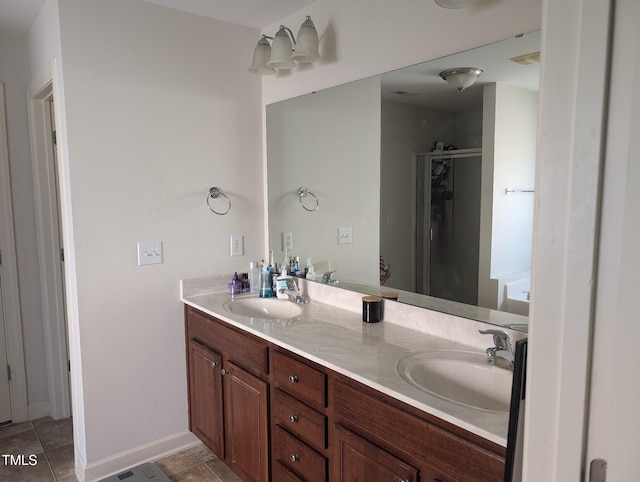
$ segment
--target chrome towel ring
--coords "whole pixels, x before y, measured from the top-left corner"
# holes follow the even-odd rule
[[[212,187],[208,190],[206,201],[209,208],[212,212],[218,215],[225,215],[230,212],[231,206],[231,202],[228,196],[223,193],[218,187]],[[210,203],[211,199],[216,199],[220,196],[224,197],[227,201],[227,205],[228,203],[227,209],[223,212],[219,212],[214,209],[213,208]]]
[[[298,190],[299,202],[302,207],[307,211],[312,212],[318,210],[319,206],[319,201],[316,195],[305,187],[300,187]],[[309,195],[313,197],[315,201],[315,208],[310,208],[305,205],[303,199]]]

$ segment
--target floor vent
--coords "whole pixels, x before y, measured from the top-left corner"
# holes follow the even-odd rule
[[[100,482],[170,482],[170,480],[154,462],[149,462],[127,470],[119,474],[114,475],[104,479]]]

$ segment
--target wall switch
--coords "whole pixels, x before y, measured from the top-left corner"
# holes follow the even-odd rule
[[[244,256],[244,242],[243,235],[234,235],[230,237],[230,256]]]
[[[352,235],[352,227],[341,227],[343,228],[338,228],[338,243],[339,245],[344,244],[350,244],[353,242]]]
[[[283,232],[281,233],[282,251],[288,250],[290,253],[293,249],[293,233],[291,232]]]
[[[162,247],[162,241],[150,241],[146,242],[137,242],[138,266],[156,264],[160,264],[163,262]]]

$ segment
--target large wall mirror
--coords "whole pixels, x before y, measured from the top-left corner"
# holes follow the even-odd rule
[[[284,240],[293,245],[287,254],[299,257],[302,267],[310,257],[319,279],[324,271],[335,270],[333,278],[342,288],[377,294],[387,291],[399,292],[399,301],[526,331],[530,280],[539,70],[540,32],[534,32],[399,70],[268,105],[266,110],[269,243],[279,264],[285,258]],[[458,67],[476,67],[483,70],[476,83],[461,92],[441,78],[439,72]],[[306,188],[311,194],[300,198],[300,188]]]

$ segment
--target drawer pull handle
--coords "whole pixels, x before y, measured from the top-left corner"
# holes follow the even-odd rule
[[[211,367],[215,368],[216,367],[220,364],[219,363],[215,361],[211,361]]]
[[[299,455],[295,454],[291,454],[290,456],[290,460],[293,462],[295,462],[299,461]]]
[[[291,383],[298,383],[299,379],[300,378],[296,375],[290,375],[289,378],[288,378]]]
[[[221,374],[224,376],[228,374],[229,374],[229,370],[223,368],[222,370],[221,368]]]
[[[298,421],[298,417],[295,415],[290,415],[289,417],[289,421],[292,423],[296,423]]]

